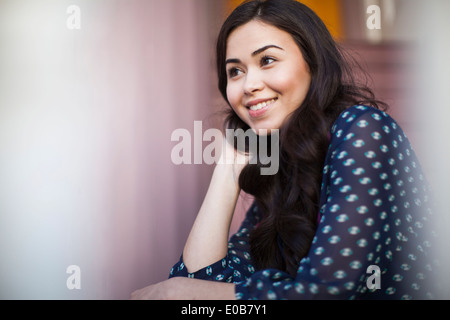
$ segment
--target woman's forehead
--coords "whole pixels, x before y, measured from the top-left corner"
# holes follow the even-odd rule
[[[259,49],[271,45],[277,46],[282,48],[285,47],[289,48],[292,45],[296,45],[289,33],[274,26],[258,20],[253,20],[239,27],[232,31],[227,40],[227,58],[232,58],[232,55],[250,55]]]

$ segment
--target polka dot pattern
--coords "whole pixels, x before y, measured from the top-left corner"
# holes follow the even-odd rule
[[[320,201],[319,224],[308,255],[301,260],[295,278],[276,269],[256,270],[252,263],[248,242],[250,232],[262,217],[255,203],[250,208],[238,232],[230,238],[228,254],[225,258],[194,273],[188,273],[182,259],[171,269],[170,277],[179,276],[236,283],[236,299],[418,299],[433,298],[429,280],[437,262],[433,259],[431,250],[434,240],[434,235],[429,224],[433,213],[430,202],[430,190],[411,145],[399,125],[386,113],[368,106],[353,106],[344,111],[330,128],[331,138],[324,166]],[[379,267],[381,288],[369,288],[367,282],[371,274],[366,270],[372,265]]]

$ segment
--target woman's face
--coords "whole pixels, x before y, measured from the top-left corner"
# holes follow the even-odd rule
[[[279,129],[288,116],[302,104],[310,87],[311,77],[308,65],[303,58],[302,53],[290,34],[278,28],[260,21],[253,20],[233,30],[234,31],[228,36],[226,58],[227,84],[227,98],[236,114],[258,134],[265,134],[264,128],[268,133],[272,129]]]

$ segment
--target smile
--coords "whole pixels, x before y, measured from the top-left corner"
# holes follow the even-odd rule
[[[253,118],[259,117],[263,115],[269,108],[272,104],[274,104],[277,99],[275,98],[268,100],[259,102],[255,104],[248,106],[249,111],[249,115]]]
[[[270,100],[262,102],[261,102],[257,104],[250,106],[249,109],[254,111],[259,110],[271,104],[277,100],[275,98]]]

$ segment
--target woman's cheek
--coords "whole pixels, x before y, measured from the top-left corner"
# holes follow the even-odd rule
[[[241,96],[237,87],[236,84],[232,84],[227,86],[227,97],[230,104],[234,111],[239,114],[239,109],[240,103],[242,100]]]
[[[290,75],[291,71],[290,73],[287,69],[285,73],[283,70],[279,69],[269,74],[268,75],[268,80],[267,82],[271,89],[271,90],[276,92],[281,93],[285,92],[292,84],[293,79],[286,75]]]
[[[235,105],[236,99],[235,94],[233,89],[233,85],[232,84],[228,84],[227,87],[227,97],[228,101],[233,108],[233,110]]]

